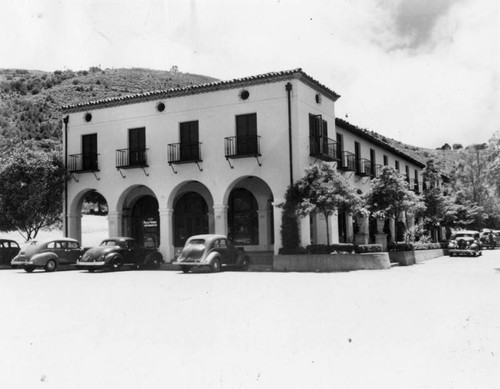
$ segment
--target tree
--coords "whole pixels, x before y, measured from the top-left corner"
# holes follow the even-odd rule
[[[52,228],[61,222],[62,198],[65,177],[65,173],[59,150],[53,148],[46,150],[36,147],[20,146],[7,155],[2,157],[0,161],[0,231],[7,231],[18,230],[26,240],[34,239],[42,228]]]
[[[320,164],[315,164],[306,169],[303,177],[293,184],[293,188],[296,198],[295,212],[297,216],[305,216],[316,213],[321,213],[325,218],[327,237],[327,244],[330,245],[330,235],[328,219],[335,211],[350,213],[355,213],[361,210],[362,206],[362,199],[344,177],[337,172],[335,168],[325,162]]]
[[[419,197],[409,189],[409,184],[401,174],[393,168],[388,166],[382,167],[380,176],[371,182],[371,188],[365,197],[366,205],[369,211],[378,217],[385,217],[392,218],[396,223],[403,213],[412,215],[422,211],[423,207]]]
[[[439,226],[444,219],[447,211],[449,211],[446,198],[443,194],[443,190],[439,184],[441,176],[441,172],[431,159],[426,162],[426,166],[423,171],[423,181],[429,184],[424,188],[422,199],[425,206],[420,215],[424,218],[424,226],[426,230],[431,230]]]

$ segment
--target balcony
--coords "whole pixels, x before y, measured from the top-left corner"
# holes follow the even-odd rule
[[[225,137],[225,155],[226,159],[232,159],[250,157],[257,157],[261,156],[260,151],[260,136],[254,135],[250,136],[241,136]]]
[[[338,143],[329,138],[324,137],[320,136],[310,136],[310,156],[325,161],[338,161],[339,159],[337,153],[338,147]]]
[[[195,163],[202,162],[201,155],[201,142],[189,143],[182,143],[178,143],[168,144],[168,164],[174,164]]]
[[[356,170],[356,174],[363,177],[373,177],[374,173],[373,175],[374,166],[370,160],[363,158],[361,158],[356,161],[357,163]]]
[[[344,171],[356,171],[356,165],[355,156],[352,152],[345,151],[340,154],[340,157],[341,155],[340,161],[338,164],[338,169]]]
[[[143,168],[148,167],[147,160],[147,149],[143,148],[138,148],[134,149],[124,149],[116,150],[116,169],[122,169]]]
[[[68,171],[71,173],[94,172],[99,171],[98,166],[98,153],[86,153],[84,154],[74,154],[68,156]]]

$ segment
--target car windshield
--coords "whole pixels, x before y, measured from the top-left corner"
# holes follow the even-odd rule
[[[101,243],[101,246],[115,246],[120,244],[115,240],[106,240]]]
[[[193,239],[188,242],[188,245],[203,245],[205,244],[205,240],[203,239]]]
[[[473,238],[475,237],[475,234],[469,233],[458,233],[455,235],[455,239],[458,238],[462,238],[466,237]]]

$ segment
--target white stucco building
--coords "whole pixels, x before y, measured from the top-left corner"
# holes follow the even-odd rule
[[[399,168],[417,188],[421,183],[422,163],[399,151],[371,134],[335,117],[335,101],[340,97],[333,91],[299,69],[244,78],[89,102],[63,107],[66,163],[72,179],[68,181],[65,197],[65,231],[68,236],[81,240],[81,213],[83,200],[88,193],[96,190],[107,200],[109,211],[109,236],[133,236],[143,244],[156,244],[167,260],[173,259],[176,249],[182,246],[186,238],[197,233],[226,233],[239,245],[244,245],[247,251],[278,251],[281,246],[281,210],[277,205],[281,203],[287,187],[301,176],[306,167],[320,160],[334,164],[363,192],[368,190],[370,179],[376,175],[378,165],[388,164]],[[312,243],[325,243],[324,222],[314,217],[301,220],[301,242],[303,246]],[[352,219],[347,215],[335,215],[331,221],[331,242],[353,241]],[[363,242],[371,241],[369,221],[362,221],[358,239]]]

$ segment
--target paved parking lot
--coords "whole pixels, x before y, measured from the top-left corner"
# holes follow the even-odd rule
[[[28,274],[21,270],[0,270],[0,304],[2,311],[0,326],[0,388],[13,388],[333,388],[500,388],[500,255],[499,251],[485,251],[481,258],[440,258],[410,267],[399,267],[388,270],[333,273],[224,272],[217,274],[185,274],[169,271],[129,271],[93,273],[77,271],[37,272]]]

